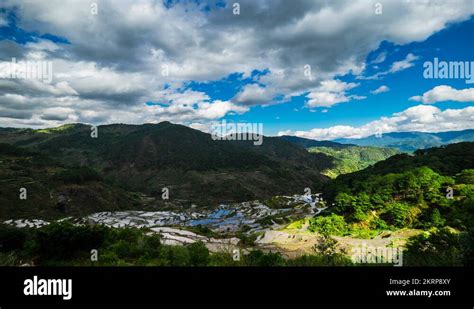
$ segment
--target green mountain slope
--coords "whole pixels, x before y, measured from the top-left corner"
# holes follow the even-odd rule
[[[306,226],[309,231],[326,234],[366,238],[401,229],[410,229],[425,230],[424,234],[409,240],[409,251],[411,255],[411,265],[451,265],[466,264],[470,258],[462,260],[461,252],[471,252],[474,227],[474,143],[465,142],[446,146],[416,151],[414,155],[402,154],[396,155],[357,172],[341,175],[327,184],[323,191],[329,208],[320,215],[302,222],[298,222],[299,226]],[[415,262],[426,249],[430,262]],[[454,258],[441,256],[447,251],[454,252]],[[441,241],[435,248],[429,243]]]
[[[170,189],[170,199],[184,199],[199,204],[214,204],[230,201],[240,201],[270,197],[276,194],[288,194],[302,191],[306,187],[318,187],[328,179],[319,172],[331,165],[331,159],[324,155],[308,153],[305,149],[275,137],[264,137],[262,146],[254,146],[252,141],[235,141],[213,140],[209,134],[183,126],[164,122],[158,124],[132,125],[110,125],[98,127],[98,138],[91,138],[89,126],[78,124],[43,130],[14,130],[0,131],[0,141],[33,150],[49,156],[65,165],[89,166],[95,169],[108,181],[127,190],[137,191],[156,196],[161,196],[163,187]]]
[[[378,162],[386,159],[400,152],[396,151],[398,150],[387,148],[369,147],[355,146],[349,146],[345,147],[312,147],[308,149],[309,152],[314,153],[321,153],[329,156],[333,158],[334,166],[323,171],[323,174],[335,179],[338,175],[350,173],[363,169]]]
[[[363,169],[375,163],[383,160],[400,152],[396,149],[364,146],[358,146],[351,144],[343,144],[331,141],[320,141],[293,136],[280,136],[279,138],[292,143],[306,149],[311,153],[321,156],[322,161],[325,161],[324,158],[329,157],[331,162],[328,166],[328,163],[322,173],[330,178],[334,178],[341,174],[346,174]]]
[[[384,175],[390,173],[401,173],[419,167],[425,166],[442,175],[446,175],[451,176],[461,172],[462,170],[474,167],[474,143],[470,142],[462,142],[445,146],[419,150],[415,151],[412,155],[404,153],[395,155],[383,161],[377,163],[363,170],[353,173],[339,176],[336,181],[347,184],[353,181],[362,181],[374,175]]]
[[[424,228],[447,224],[453,227],[464,229],[474,224],[474,185],[473,181],[474,169],[474,143],[463,142],[442,147],[416,151],[413,156],[405,154],[396,155],[363,170],[349,174],[339,176],[326,187],[325,192],[327,197],[335,203],[334,213],[344,215],[347,222],[353,222],[368,226],[372,229],[383,229],[389,226],[396,227],[413,227]],[[452,199],[447,195],[449,187],[453,189]]]
[[[0,219],[4,220],[12,218],[52,219],[108,210],[133,209],[139,209],[141,204],[137,196],[105,183],[95,171],[87,168],[67,168],[44,155],[6,144],[0,144]],[[23,187],[27,191],[21,191]]]

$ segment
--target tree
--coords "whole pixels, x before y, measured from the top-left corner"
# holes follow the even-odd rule
[[[209,251],[203,242],[199,241],[200,242],[195,242],[187,246],[187,248],[189,252],[190,258],[190,262],[192,266],[205,266],[208,264],[209,260]]]
[[[310,231],[328,235],[344,235],[347,231],[347,225],[345,221],[343,216],[332,214],[330,215],[325,217],[321,216],[316,217],[311,219],[309,223],[310,223],[309,229]]]
[[[458,233],[453,232],[448,228],[444,228],[430,234],[424,233],[409,239],[404,254],[404,264],[410,266],[462,266],[463,249],[461,246],[460,237]]]
[[[437,227],[441,227],[445,225],[446,220],[442,217],[439,210],[438,209],[434,209],[431,215],[431,220],[430,220],[433,226]]]
[[[465,169],[460,173],[456,175],[456,183],[469,184],[474,184],[474,169]]]

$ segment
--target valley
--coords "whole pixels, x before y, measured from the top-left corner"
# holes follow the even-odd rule
[[[193,265],[342,266],[353,265],[350,254],[354,248],[364,245],[385,249],[400,248],[405,251],[407,265],[469,265],[472,261],[474,209],[474,143],[463,142],[407,153],[394,149],[288,137],[263,137],[263,144],[257,147],[249,141],[215,141],[208,134],[182,126],[165,122],[154,125],[119,125],[99,126],[97,139],[90,137],[89,125],[74,124],[52,129],[33,130],[16,129],[0,130],[0,238],[2,245],[0,264],[22,265],[89,265],[88,252],[96,247],[104,256],[97,265]],[[233,253],[237,248],[243,260],[234,260]],[[205,261],[196,262],[195,257],[205,255]]]
[[[312,196],[301,195],[277,197],[281,200],[285,200],[287,208],[277,209],[272,209],[265,205],[256,201],[230,205],[220,205],[217,209],[210,211],[193,210],[180,212],[166,211],[153,212],[141,211],[124,211],[95,213],[82,218],[63,218],[56,222],[69,222],[75,225],[101,225],[113,228],[127,228],[144,229],[149,234],[156,234],[160,236],[163,244],[183,246],[198,242],[203,242],[210,252],[231,252],[236,249],[246,252],[253,249],[258,249],[267,252],[277,252],[287,259],[294,259],[308,254],[312,254],[316,245],[321,241],[319,234],[310,232],[306,225],[298,229],[287,224],[279,224],[274,221],[278,217],[286,222],[291,222],[298,219],[309,219],[327,209],[324,203],[319,203],[320,194]],[[404,244],[408,238],[421,233],[421,230],[409,230],[387,231],[371,239],[356,238],[348,236],[342,237],[334,237],[337,241],[340,250],[344,252],[351,252],[352,248],[365,244],[370,246],[389,247],[395,243]],[[6,220],[4,224],[20,228],[39,228],[52,223],[37,219],[25,220]],[[242,242],[242,236],[254,237],[252,244]]]

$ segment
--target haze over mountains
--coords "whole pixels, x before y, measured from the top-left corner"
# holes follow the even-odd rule
[[[345,148],[353,145],[354,144],[340,143],[332,141],[320,141],[312,139],[304,138],[295,136],[285,135],[284,135],[279,137],[282,139],[291,142],[300,146],[304,148],[317,147],[324,147],[341,148]]]
[[[466,129],[468,130],[432,133],[420,132],[398,132],[386,133],[379,135],[372,135],[368,137],[359,139],[351,138],[336,139],[335,142],[346,144],[353,144],[361,146],[371,146],[395,148],[401,151],[406,151],[411,152],[420,149],[435,147],[448,144],[469,141],[474,141],[474,129]]]

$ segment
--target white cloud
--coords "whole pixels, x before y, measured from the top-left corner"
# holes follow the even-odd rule
[[[307,131],[294,131],[288,130],[279,132],[278,135],[292,135],[319,140],[330,140],[340,138],[363,138],[378,133],[417,131],[426,132],[438,132],[469,129],[474,128],[474,107],[467,107],[463,109],[448,109],[443,111],[434,106],[418,105],[407,109],[399,113],[395,113],[390,117],[382,117],[379,119],[358,127],[340,125],[327,128],[317,128]]]
[[[5,26],[9,25],[8,24],[8,22],[5,15],[6,14],[0,13],[0,27]]]
[[[351,99],[345,95],[345,94],[340,93],[324,92],[312,92],[307,96],[309,99],[307,103],[307,106],[312,108],[315,107],[329,107],[336,104],[349,101]]]
[[[208,123],[192,122],[194,123],[190,123],[189,126],[190,127],[197,130],[207,133],[211,133],[212,127],[212,123]]]
[[[321,85],[318,90],[324,91],[327,92],[343,92],[354,88],[358,86],[358,84],[354,83],[348,83],[338,80],[326,80],[321,82]]]
[[[385,92],[388,92],[390,90],[388,86],[383,85],[381,86],[376,89],[370,92],[373,94],[377,94]]]
[[[411,53],[410,53],[402,60],[393,62],[389,69],[388,70],[376,73],[370,76],[365,76],[361,75],[357,76],[357,79],[373,80],[380,79],[380,78],[389,74],[399,72],[414,66],[414,62],[420,58]]]
[[[377,57],[371,62],[374,64],[378,64],[384,62],[386,58],[387,54],[387,52],[381,52],[381,53],[377,55]]]
[[[250,84],[246,85],[242,91],[238,93],[234,99],[236,102],[245,105],[252,105],[269,104],[273,98],[275,94],[267,88],[261,86],[257,84]]]
[[[413,66],[414,66],[414,61],[415,61],[420,58],[419,57],[414,55],[411,53],[409,53],[404,60],[394,62],[391,66],[389,70],[389,73],[393,73],[404,70]]]
[[[437,86],[420,96],[414,96],[409,99],[411,100],[421,102],[425,104],[431,104],[444,101],[469,102],[474,102],[474,88],[470,88],[458,90],[446,85]]]
[[[242,7],[242,14],[238,16],[232,14],[232,2],[228,1],[225,8],[214,7],[209,11],[203,10],[204,4],[197,4],[193,1],[175,2],[167,8],[162,1],[144,0],[100,1],[97,15],[91,15],[90,2],[70,0],[30,1],[25,6],[21,0],[4,0],[1,6],[7,10],[15,10],[18,27],[41,35],[47,33],[66,38],[71,44],[53,43],[44,39],[23,45],[9,40],[0,41],[0,56],[7,59],[12,57],[34,59],[45,59],[53,61],[54,83],[46,87],[27,81],[0,81],[2,88],[0,100],[4,100],[7,95],[18,96],[31,103],[12,106],[12,101],[5,103],[0,119],[2,125],[29,126],[49,126],[61,124],[61,120],[46,120],[41,118],[43,109],[50,108],[49,113],[58,112],[57,119],[75,117],[76,121],[97,123],[158,121],[166,119],[178,122],[193,122],[200,118],[222,117],[229,113],[245,113],[250,105],[271,104],[275,98],[281,98],[278,103],[284,102],[293,96],[308,94],[308,107],[332,105],[363,97],[347,94],[347,85],[332,81],[336,76],[350,73],[361,75],[368,53],[376,49],[384,40],[399,44],[421,41],[450,24],[466,20],[474,13],[471,0],[441,1],[410,1],[356,0],[348,2],[330,1],[299,1],[273,0],[270,4],[265,1],[239,1]],[[269,70],[269,74],[254,79],[260,85],[247,86],[231,101],[213,101],[204,93],[182,92],[189,81],[215,81],[236,72],[249,76],[253,70]],[[384,16],[374,23],[374,2],[383,2]],[[392,66],[392,70],[401,70],[412,64],[413,56]],[[165,106],[145,107],[147,101],[166,102]],[[304,72],[305,65],[310,65],[313,79],[308,79]],[[160,74],[165,65],[169,70],[169,77]],[[73,109],[74,113],[64,111],[69,108]],[[42,118],[55,118],[53,114]]]
[[[338,80],[326,80],[321,82],[320,86],[311,91],[307,96],[308,100],[306,106],[310,108],[319,107],[329,107],[339,103],[347,102],[352,99],[359,100],[366,98],[363,96],[352,95],[347,95],[345,91],[351,90],[359,85],[355,83],[348,83]]]

